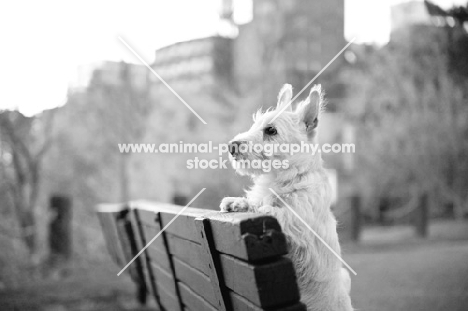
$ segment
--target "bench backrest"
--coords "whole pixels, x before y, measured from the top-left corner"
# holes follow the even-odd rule
[[[223,213],[193,208],[184,208],[179,206],[141,201],[129,203],[129,209],[122,206],[102,205],[98,206],[98,213],[109,250],[116,262],[122,267],[128,262],[165,227],[168,226],[150,245],[146,250],[129,268],[132,277],[139,285],[141,291],[149,291],[154,297],[160,310],[188,310],[192,311],[207,310],[277,310],[292,311],[305,310],[305,306],[299,302],[300,297],[292,262],[284,256],[287,252],[286,240],[276,219],[269,216],[247,213]]]

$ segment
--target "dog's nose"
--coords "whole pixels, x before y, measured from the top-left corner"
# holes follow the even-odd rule
[[[239,148],[243,142],[239,141],[232,141],[231,143],[230,141],[228,148],[229,146],[229,151],[232,156],[235,156],[239,154]]]

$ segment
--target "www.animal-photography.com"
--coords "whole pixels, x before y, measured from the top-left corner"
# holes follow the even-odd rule
[[[0,92],[0,311],[19,311],[460,311],[468,309],[468,0],[250,0],[24,1],[0,3],[0,81],[3,86]]]

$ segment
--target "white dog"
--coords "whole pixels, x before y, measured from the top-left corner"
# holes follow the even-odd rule
[[[248,211],[268,214],[274,216],[279,222],[288,241],[289,255],[294,264],[303,303],[307,306],[307,310],[328,311],[347,311],[352,310],[350,295],[350,278],[348,272],[343,268],[341,263],[290,210],[277,197],[270,189],[274,190],[335,252],[340,254],[340,247],[336,230],[336,220],[330,209],[331,199],[331,187],[323,167],[320,153],[313,154],[304,152],[292,153],[270,148],[284,144],[316,143],[318,121],[322,110],[323,96],[319,85],[312,88],[308,98],[293,111],[290,105],[272,122],[279,111],[288,105],[292,98],[292,86],[284,85],[279,94],[276,111],[258,112],[254,117],[254,123],[249,130],[234,137],[230,144],[230,158],[238,173],[252,176],[255,185],[247,192],[246,197],[227,197],[222,200],[220,207],[222,211]],[[265,173],[264,166],[250,165],[253,161],[277,161],[277,168]],[[248,148],[249,145],[260,145],[264,147],[263,152],[256,148]]]

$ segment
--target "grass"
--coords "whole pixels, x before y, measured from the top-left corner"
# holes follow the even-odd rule
[[[117,275],[119,268],[110,262],[103,262],[91,265],[73,264],[69,266],[66,270],[62,270],[62,276],[51,276],[45,279],[35,281],[28,285],[11,290],[0,291],[0,310],[16,310],[20,311],[27,310],[61,311],[74,310],[84,311],[87,310],[120,311],[127,310],[149,310],[151,309],[140,306],[135,298],[136,290],[134,285],[127,275],[119,277]]]
[[[354,307],[358,310],[365,310],[394,311],[399,310],[464,311],[468,310],[468,238],[468,223],[440,222],[430,225],[430,239],[424,240],[415,238],[411,228],[371,228],[364,233],[363,238],[364,242],[360,245],[344,244],[345,259],[359,275],[352,277],[352,290],[351,294]]]

